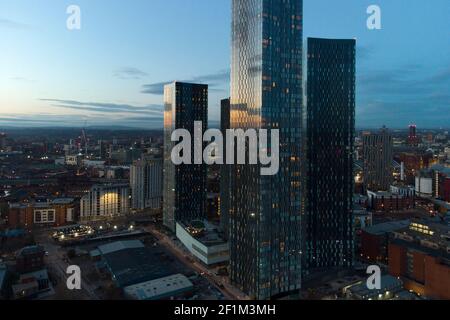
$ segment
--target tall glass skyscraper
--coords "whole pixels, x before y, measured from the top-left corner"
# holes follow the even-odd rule
[[[353,196],[353,158],[355,118],[355,40],[340,40],[309,38],[307,42],[307,94],[306,111],[307,129],[305,150],[307,159],[305,171],[305,214],[302,222],[304,226],[303,239],[303,270],[304,274],[336,268],[350,267],[353,262],[353,218],[352,214]]]
[[[177,221],[189,222],[194,219],[203,219],[207,217],[206,208],[207,171],[206,164],[183,164],[175,166],[171,158],[171,153],[175,143],[171,141],[172,132],[176,129],[185,129],[190,132],[192,138],[191,145],[192,147],[191,154],[194,155],[194,121],[202,121],[202,134],[207,130],[208,122],[208,85],[177,82],[164,86],[164,173],[163,196],[163,224],[173,231],[175,231]]]
[[[264,299],[299,291],[301,283],[301,190],[300,150],[301,141],[302,88],[302,0],[232,0],[232,54],[231,77],[231,128],[279,129],[280,138],[280,168],[278,174],[271,176],[260,176],[260,165],[231,165],[230,186],[229,232],[230,240],[230,276],[233,283],[250,296],[257,299]],[[269,152],[272,147],[269,141]]]
[[[228,166],[224,160],[224,164],[221,165],[220,190],[220,211],[221,215],[220,220],[222,229],[225,235],[226,239],[228,239],[229,212],[230,176],[229,164]],[[220,125],[222,134],[224,138],[224,146],[226,146],[226,132],[230,127],[230,98],[221,100],[221,114]],[[226,147],[222,158],[226,159]]]

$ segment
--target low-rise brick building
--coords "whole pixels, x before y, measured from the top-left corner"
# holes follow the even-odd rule
[[[392,276],[400,277],[403,281],[406,289],[411,290],[423,296],[435,299],[450,299],[450,228],[447,224],[431,222],[413,221],[408,227],[397,231],[393,233],[389,245],[389,271]]]
[[[8,227],[13,228],[19,228],[32,229],[39,226],[47,226],[58,227],[76,221],[78,209],[73,198],[59,198],[57,199],[49,200],[46,202],[14,203],[10,203],[7,218]]]

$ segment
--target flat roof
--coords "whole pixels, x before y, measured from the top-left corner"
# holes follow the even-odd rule
[[[98,251],[103,255],[109,254],[115,252],[128,249],[139,248],[144,248],[144,244],[139,240],[126,240],[122,241],[118,241],[99,246]]]
[[[148,281],[134,285],[130,286],[124,288],[124,292],[128,295],[132,297],[137,300],[152,300],[159,299],[182,293],[192,289],[193,285],[191,281],[185,276],[181,274],[177,274],[153,280]]]
[[[73,198],[56,198],[58,199],[54,199],[50,202],[53,204],[69,204],[75,201],[74,200]]]
[[[377,295],[382,292],[388,291],[393,289],[403,287],[403,282],[399,279],[390,275],[383,275],[381,278],[381,289],[372,290],[367,287],[366,281],[361,281],[363,282],[352,286],[347,289],[353,294],[355,294],[361,297]]]
[[[150,248],[142,247],[144,248],[133,248],[112,252],[102,256],[110,272],[112,273],[113,279],[120,288],[155,279],[165,277],[173,273],[169,264],[162,260],[160,255],[159,255]]]
[[[37,280],[49,279],[47,269],[43,269],[41,270],[40,270],[24,274],[20,275],[20,279],[22,280],[23,279],[33,278]]]
[[[191,236],[204,245],[208,247],[219,245],[227,243],[225,239],[219,234],[218,229],[220,227],[208,221],[193,220],[189,223],[177,222],[180,226],[188,232],[187,228],[197,222],[201,222],[204,226],[204,233],[201,235],[195,237],[191,235]]]
[[[4,264],[0,264],[0,291],[3,287],[4,283],[6,279],[7,269],[5,265]]]
[[[44,248],[42,246],[38,245],[34,245],[32,246],[28,246],[23,248],[18,251],[16,256],[26,255],[29,254],[42,253],[44,252]]]
[[[393,231],[399,230],[409,226],[411,221],[409,219],[407,220],[403,220],[384,222],[385,223],[376,224],[370,227],[364,229],[364,232],[375,235],[381,235],[392,232]]]

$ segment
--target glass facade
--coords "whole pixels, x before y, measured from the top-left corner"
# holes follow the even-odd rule
[[[301,190],[300,150],[301,145],[302,84],[302,0],[232,0],[232,54],[231,77],[231,128],[278,129],[280,134],[280,168],[278,174],[271,176],[261,176],[259,165],[230,165],[230,202],[229,215],[230,259],[230,276],[233,283],[250,296],[257,299],[266,299],[292,292],[297,292],[301,284]],[[268,146],[270,152],[270,140]]]
[[[306,146],[305,203],[303,242],[305,247],[303,251],[303,274],[308,274],[320,269],[339,268],[351,267],[353,260],[353,219],[352,215],[353,195],[353,157],[355,121],[355,40],[337,40],[309,38],[307,42],[307,88],[306,117],[307,123]]]
[[[382,128],[379,133],[368,133],[363,135],[363,145],[364,167],[363,177],[365,186],[367,190],[376,191],[389,191],[391,183],[393,182],[393,138],[387,128]]]
[[[229,208],[229,204],[230,198],[229,194],[230,190],[230,174],[229,165],[226,164],[226,148],[224,148],[224,153],[223,155],[224,163],[221,167],[220,188],[220,210],[221,218],[220,216],[221,227],[224,233],[226,239],[228,239],[228,235],[229,215],[228,216]],[[230,98],[221,100],[221,117],[220,121],[221,131],[224,138],[224,146],[226,146],[226,130],[230,128]]]
[[[207,130],[208,122],[208,86],[201,84],[195,84],[175,82],[164,87],[164,150],[163,221],[164,225],[175,232],[175,225],[176,221],[189,222],[194,219],[199,219],[203,220],[207,217],[206,206],[206,189],[207,169],[206,164],[197,165],[193,164],[183,164],[175,166],[171,159],[171,153],[175,143],[171,141],[172,132],[176,129],[185,129],[190,132],[192,139],[191,148],[192,146],[191,154],[194,155],[194,121],[202,121],[202,134]]]

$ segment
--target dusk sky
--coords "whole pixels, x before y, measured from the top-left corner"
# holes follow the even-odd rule
[[[206,83],[210,85],[210,121],[219,121],[219,100],[229,96],[231,0],[144,0],[122,1],[100,0],[39,0],[0,0],[0,126],[72,126],[119,125],[143,128],[162,128],[162,84],[176,80]],[[403,128],[412,123],[428,128],[450,127],[450,0],[304,0],[304,37],[357,38],[357,127],[382,127]],[[367,30],[367,7],[372,4],[380,5],[382,12],[382,30]],[[70,31],[66,27],[67,14],[66,9],[71,3],[81,7],[81,30]]]

